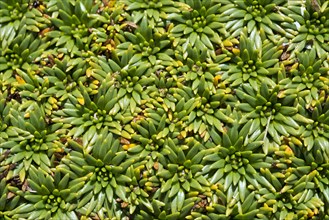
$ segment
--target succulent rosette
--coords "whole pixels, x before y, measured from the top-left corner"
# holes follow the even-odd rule
[[[133,54],[133,55],[129,61],[129,64],[136,65],[140,65],[140,62],[147,62],[154,66],[159,65],[163,65],[168,66],[176,62],[172,57],[174,53],[170,46],[170,41],[167,34],[156,30],[152,30],[149,25],[147,20],[143,19],[139,27],[133,33],[125,32],[124,35],[126,37],[127,41],[117,45],[117,53],[119,57],[126,53]]]
[[[104,129],[99,135],[97,140],[90,150],[73,140],[69,140],[69,145],[73,150],[62,160],[62,164],[58,166],[59,170],[74,179],[81,177],[85,179],[84,186],[77,191],[77,195],[84,198],[77,203],[77,208],[80,213],[87,216],[91,214],[96,214],[102,218],[119,217],[125,213],[121,212],[117,212],[116,209],[128,202],[129,183],[132,182],[132,177],[128,171],[135,168],[130,166],[138,161],[134,158],[128,158],[127,153],[120,145],[119,140],[108,129]]]
[[[294,36],[287,50],[290,51],[294,54],[303,50],[310,48],[314,48],[318,57],[325,56],[329,50],[328,41],[329,43],[329,20],[328,22],[329,14],[329,10],[328,5],[326,1],[318,0],[307,0],[304,2],[296,1],[296,3],[292,4],[288,7],[288,11],[286,12],[294,21],[285,27],[293,31],[291,31]]]
[[[222,14],[221,22],[225,22],[224,28],[229,31],[227,36],[238,37],[242,31],[244,27],[247,27],[247,33],[250,38],[255,44],[256,48],[260,48],[262,44],[262,40],[261,38],[266,36],[266,38],[276,41],[277,37],[274,35],[288,36],[292,35],[284,29],[280,24],[284,22],[285,23],[291,23],[293,20],[283,13],[287,6],[286,1],[280,0],[271,1],[269,0],[226,0],[222,2],[222,6],[218,9]]]
[[[207,54],[207,51],[205,50],[201,52],[194,48],[189,45],[186,52],[187,57],[183,56],[177,56],[180,65],[175,69],[175,74],[179,76],[180,83],[184,84],[187,88],[188,87],[192,88],[194,94],[199,94],[199,95],[207,97],[207,94],[211,95],[216,93],[218,83],[218,79],[221,78],[221,66],[226,64],[224,63],[231,59],[225,54],[216,55],[214,54]]]
[[[261,135],[248,138],[248,132],[252,123],[248,123],[243,126],[239,126],[236,122],[222,134],[218,134],[214,131],[211,132],[212,143],[208,142],[204,151],[204,156],[202,160],[203,167],[202,172],[212,185],[222,186],[222,191],[226,196],[226,200],[218,204],[212,201],[210,205],[213,215],[223,214],[236,216],[236,218],[249,217],[254,217],[258,211],[258,205],[254,191],[263,187],[268,188],[272,191],[275,191],[274,187],[261,175],[259,175],[259,169],[264,168],[270,168],[272,163],[272,159],[262,152],[262,147],[263,141]]]
[[[78,199],[76,191],[84,185],[83,179],[76,179],[73,181],[69,181],[69,174],[62,176],[58,170],[52,175],[44,173],[41,169],[37,169],[33,167],[30,171],[31,175],[27,182],[28,182],[29,190],[23,196],[23,191],[19,190],[15,190],[16,194],[20,194],[30,203],[23,203],[16,208],[10,213],[13,218],[20,218],[33,219],[37,218],[46,219],[79,219],[77,215],[74,211],[76,207],[74,200]]]
[[[5,0],[0,2],[0,38],[1,46],[4,48],[8,47],[15,38],[22,34],[22,29],[27,30],[30,32],[38,33],[49,27],[50,23],[49,19],[44,13],[44,9],[45,7],[41,4],[35,6],[32,1],[28,0],[21,0],[15,1],[9,0]]]
[[[303,115],[307,116],[311,119],[309,123],[305,124],[301,129],[301,134],[300,138],[307,150],[311,150],[314,146],[315,147],[323,152],[325,158],[328,159],[328,150],[326,147],[329,141],[328,132],[328,115],[329,117],[328,109],[328,105],[322,96],[316,103],[313,107],[306,108],[301,110]]]
[[[169,27],[170,37],[174,39],[173,46],[182,45],[185,51],[188,45],[196,48],[201,51],[208,49],[213,49],[215,44],[220,44],[221,40],[221,36],[225,35],[225,30],[221,21],[221,14],[218,12],[221,6],[220,1],[198,0],[188,0],[184,1],[181,1],[182,9],[179,13],[173,13],[169,14],[167,19],[173,22]]]
[[[152,28],[158,28],[162,27],[162,28],[167,24],[166,20],[168,16],[168,13],[172,13],[175,12],[179,13],[180,12],[179,8],[177,8],[178,3],[168,0],[154,0],[150,1],[144,0],[139,0],[135,1],[131,0],[121,0],[123,1],[118,1],[125,4],[125,10],[130,13],[131,21],[135,23],[135,24],[139,24],[143,19],[143,18],[147,18],[148,22]]]
[[[234,53],[228,52],[231,57],[230,62],[225,62],[219,65],[221,69],[221,75],[220,79],[223,83],[235,88],[240,86],[244,83],[248,83],[257,90],[260,84],[264,82],[270,86],[274,86],[278,79],[278,76],[282,74],[283,70],[283,67],[279,65],[278,61],[282,53],[282,51],[279,46],[267,40],[264,40],[262,46],[256,50],[255,44],[247,35],[243,34],[240,37],[240,41],[239,48],[232,51]]]
[[[89,52],[89,48],[94,35],[91,28],[100,24],[101,15],[97,14],[97,11],[99,7],[99,4],[94,4],[94,2],[85,0],[71,1],[66,0],[57,2],[57,9],[58,13],[56,13],[50,19],[55,28],[46,32],[45,36],[49,37],[55,48],[54,53],[62,53],[70,55],[72,57],[77,56],[81,56],[84,52]]]
[[[134,118],[128,112],[124,113],[119,111],[121,106],[117,102],[122,96],[114,86],[110,80],[106,80],[99,89],[98,93],[94,95],[89,95],[86,89],[80,81],[79,84],[79,89],[72,92],[72,94],[69,94],[69,98],[65,103],[62,108],[56,111],[52,118],[53,122],[63,125],[63,129],[67,131],[69,137],[79,138],[82,135],[83,145],[87,147],[87,143],[93,144],[97,139],[99,134],[103,129],[107,128],[114,133],[120,135],[124,124],[129,122]],[[106,102],[106,100],[111,100],[110,102]]]
[[[29,169],[34,166],[40,167],[44,172],[51,173],[50,168],[54,166],[55,157],[54,153],[62,151],[64,146],[60,141],[61,129],[60,131],[61,124],[54,124],[46,117],[42,108],[32,101],[30,102],[25,102],[25,104],[20,106],[17,102],[12,103],[16,110],[13,108],[5,110],[6,116],[3,121],[8,125],[6,132],[8,135],[0,145],[0,150],[8,150],[9,154],[1,163],[1,167],[4,167],[14,165],[14,169],[9,172],[6,176],[7,180],[16,176],[19,176],[20,181],[23,182],[27,176],[29,178]]]
[[[14,93],[18,84],[19,85],[26,84],[26,80],[28,83],[35,84],[34,80],[39,76],[30,76],[36,74],[38,67],[37,63],[41,60],[40,56],[48,46],[50,44],[44,40],[46,39],[39,39],[36,35],[31,33],[27,33],[24,26],[20,31],[21,31],[20,35],[13,40],[8,47],[2,48],[0,50],[0,84],[3,91],[7,89]],[[23,86],[22,90],[27,90],[31,88],[26,85],[27,87]],[[32,81],[31,77],[34,78]]]
[[[200,150],[204,148],[200,143],[187,138],[186,142],[175,139],[168,138],[167,142],[163,149],[158,153],[159,160],[157,176],[158,177],[162,187],[157,193],[161,194],[160,201],[164,201],[166,205],[165,208],[168,207],[173,214],[187,208],[191,210],[190,206],[184,208],[185,192],[189,192],[192,197],[209,192],[211,186],[209,182],[201,173],[203,165],[200,164],[203,154]],[[178,216],[184,217],[183,213],[187,214],[185,211]]]
[[[278,192],[270,192],[266,190],[259,190],[260,197],[258,201],[262,204],[260,211],[262,216],[270,218],[278,218],[281,216],[292,218],[306,218],[309,216],[316,218],[323,218],[324,214],[323,206],[324,204],[323,196],[325,196],[328,182],[326,178],[321,179],[318,177],[326,175],[326,171],[324,168],[327,164],[320,150],[315,147],[310,151],[305,148],[301,142],[297,144],[297,141],[296,144],[289,144],[291,148],[287,145],[283,145],[275,153],[280,161],[285,161],[285,165],[277,163],[269,170],[275,171],[274,174],[279,181],[273,182],[274,178],[272,176],[266,175],[268,180],[274,185]],[[262,170],[262,173],[270,172],[266,170]]]
[[[225,90],[226,89],[217,90],[216,94],[211,95],[206,92],[202,96],[197,94],[193,94],[193,90],[189,87],[180,85],[177,89],[172,90],[175,94],[173,95],[177,103],[174,109],[176,113],[172,114],[169,110],[168,114],[170,114],[170,122],[180,129],[180,135],[185,138],[189,134],[193,134],[198,135],[206,141],[208,140],[210,136],[209,131],[212,129],[222,132],[224,129],[225,124],[229,124],[234,121],[225,112],[225,105],[223,105],[223,101],[230,98],[229,89]]]
[[[41,87],[46,90],[39,99],[43,97],[43,98],[47,99],[45,105],[44,103],[46,113],[50,116],[52,111],[58,110],[66,101],[69,97],[69,94],[76,94],[79,89],[78,81],[88,85],[87,93],[92,95],[98,92],[99,85],[99,81],[94,78],[89,74],[83,74],[86,72],[88,65],[88,59],[80,58],[70,60],[68,56],[63,54],[59,57],[54,57],[49,55],[47,59],[50,63],[41,69],[39,75],[41,75],[44,80],[43,83],[47,85]],[[44,59],[42,62],[46,62]]]
[[[279,82],[280,86],[285,90],[279,95],[283,97],[288,96],[293,94],[297,94],[298,98],[305,100],[300,102],[305,104],[306,108],[312,107],[324,94],[328,94],[329,82],[327,77],[329,68],[328,69],[328,64],[324,57],[318,59],[316,55],[316,51],[313,47],[309,52],[297,53],[295,62],[287,73],[286,73],[289,77],[284,78]]]
[[[137,113],[141,111],[140,107],[150,97],[150,93],[158,91],[152,83],[155,81],[153,69],[147,61],[138,60],[138,64],[134,65],[130,63],[135,56],[128,49],[122,56],[118,56],[115,52],[110,60],[103,57],[94,58],[97,62],[94,61],[90,62],[91,68],[86,71],[90,71],[90,75],[99,81],[104,81],[105,78],[111,85],[110,87],[118,94],[115,98],[118,100],[112,103],[115,107],[114,111],[127,110],[136,115]]]
[[[251,129],[249,132],[250,135],[263,133],[264,137],[264,149],[267,153],[270,141],[274,141],[279,146],[282,142],[282,138],[296,135],[299,135],[301,126],[299,123],[304,123],[306,124],[312,122],[312,120],[298,113],[298,107],[293,105],[295,96],[289,96],[281,98],[278,96],[279,90],[279,86],[275,86],[274,88],[269,88],[265,82],[262,82],[259,91],[255,91],[249,84],[244,84],[241,89],[237,89],[236,93],[240,100],[236,107],[243,112],[243,116],[240,122],[243,123],[247,123],[249,119],[253,119]]]

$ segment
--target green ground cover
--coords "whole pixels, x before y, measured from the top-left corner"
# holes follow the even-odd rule
[[[0,219],[52,219],[56,220],[93,219],[203,219],[207,220],[232,219],[292,220],[296,219],[329,219],[329,69],[328,65],[329,39],[329,0],[319,0],[112,0],[0,0]]]

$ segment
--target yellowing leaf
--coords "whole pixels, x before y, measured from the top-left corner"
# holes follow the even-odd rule
[[[124,150],[128,150],[133,147],[137,145],[135,144],[127,144],[122,146]]]
[[[47,8],[45,6],[41,4],[42,5],[39,5],[38,9],[42,12]]]
[[[221,80],[221,75],[218,75],[214,77],[214,85],[217,86],[219,81]]]
[[[93,72],[91,68],[88,68],[86,71],[86,73],[87,77],[91,77],[91,76]]]
[[[177,63],[179,66],[183,66],[183,63],[182,62],[178,60]]]
[[[77,97],[77,101],[82,105],[86,104],[85,103],[85,101],[83,97],[79,97],[78,99]]]
[[[291,148],[289,147],[288,146],[285,150],[286,155],[292,156],[293,154],[293,152]]]
[[[49,97],[48,101],[49,101],[50,104],[54,104],[58,102],[57,101],[54,97]]]
[[[59,53],[57,57],[60,59],[62,59],[64,57],[64,53],[60,53],[60,55]]]
[[[116,1],[114,0],[110,0],[108,3],[108,5],[110,8],[115,6]]]
[[[17,75],[15,75],[15,77],[18,83],[21,84],[21,85],[26,83],[24,79],[21,77]]]
[[[300,63],[296,63],[292,65],[291,70],[297,69],[299,64]]]
[[[228,40],[224,40],[223,43],[224,46],[227,47],[232,47],[233,45],[233,43],[232,42]]]
[[[112,45],[111,44],[107,44],[106,47],[109,51],[112,51],[114,49]]]
[[[233,48],[232,50],[233,54],[238,56],[240,54],[240,50],[236,48]]]

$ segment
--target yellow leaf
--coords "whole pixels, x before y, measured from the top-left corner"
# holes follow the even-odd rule
[[[233,43],[232,42],[228,40],[224,40],[223,43],[224,46],[227,47],[232,47],[233,45]]]
[[[60,59],[62,59],[64,57],[64,53],[60,53],[60,55],[59,53],[57,57]]]
[[[308,212],[308,217],[311,218],[313,217],[315,213],[311,211]]]
[[[216,75],[214,78],[214,85],[217,86],[219,81],[221,80],[221,75]]]
[[[181,61],[177,61],[177,62],[179,66],[183,66],[184,65]]]
[[[127,144],[122,146],[124,150],[128,150],[133,147],[137,145],[135,144]]]
[[[292,65],[291,70],[297,69],[299,64],[300,63],[296,63]]]
[[[91,77],[91,76],[93,72],[91,68],[88,68],[86,71],[86,73],[87,77]]]
[[[47,8],[43,5],[39,5],[39,10],[42,12]]]
[[[108,4],[109,7],[111,8],[115,6],[116,1],[114,0],[110,0]]]
[[[98,85],[99,83],[99,81],[98,80],[94,80],[93,79],[92,84]]]
[[[48,100],[50,104],[54,104],[58,102],[57,101],[55,98],[51,97],[50,96]]]
[[[210,189],[211,187],[211,190],[217,190],[218,189],[218,185],[211,185]]]
[[[235,38],[231,39],[230,38],[230,42],[232,42],[234,44],[239,44],[239,40]]]
[[[285,149],[285,155],[288,156],[293,156],[293,152],[291,148],[287,146]]]
[[[109,51],[112,51],[114,49],[112,45],[111,44],[107,44],[106,47]]]
[[[238,56],[240,54],[240,50],[236,48],[233,48],[232,50],[233,54]]]
[[[17,75],[15,75],[15,77],[18,83],[21,84],[25,84],[26,83],[24,79],[21,77]]]
[[[83,97],[79,97],[78,99],[77,97],[77,101],[82,105],[86,104],[85,103],[85,101]]]
[[[171,111],[169,113],[168,111],[169,109],[168,107],[166,111],[168,112],[168,113],[168,117],[171,122],[173,119],[173,115]]]

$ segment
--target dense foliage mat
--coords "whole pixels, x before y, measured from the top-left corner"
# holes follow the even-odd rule
[[[198,219],[288,219],[329,219],[329,58],[329,0],[78,0],[0,0],[0,219]]]

